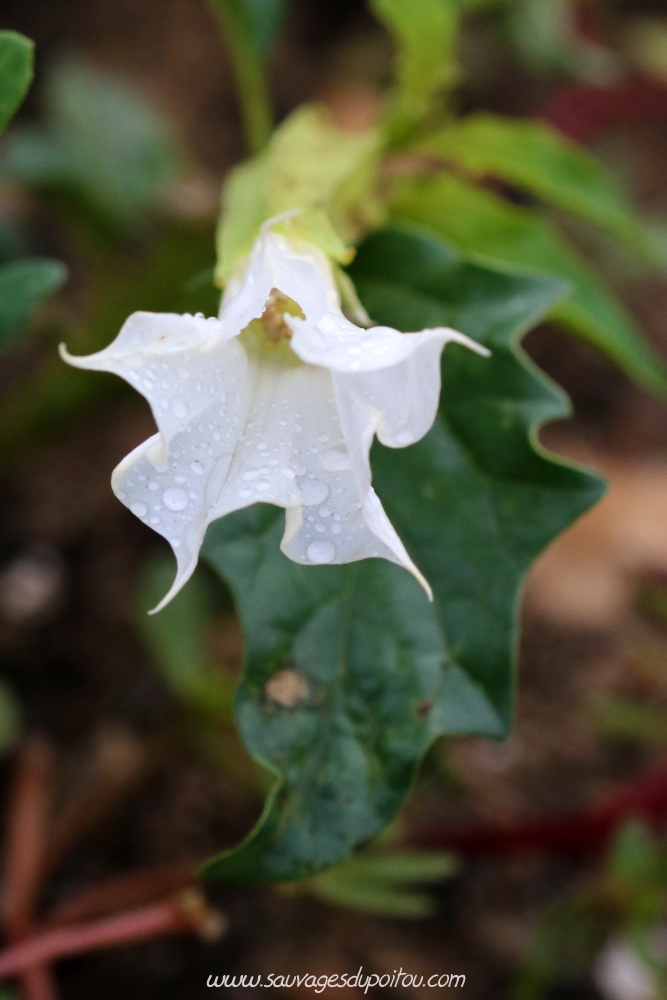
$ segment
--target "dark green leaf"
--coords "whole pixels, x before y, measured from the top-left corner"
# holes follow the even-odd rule
[[[0,132],[3,131],[21,103],[30,85],[33,75],[33,43],[22,35],[12,31],[0,31]]]
[[[667,395],[667,375],[664,364],[588,264],[560,236],[545,217],[512,204],[447,174],[441,174],[434,178],[404,181],[397,186],[394,203],[395,217],[422,225],[460,247],[463,252],[479,255],[493,264],[512,265],[537,273],[549,274],[572,283],[572,295],[554,305],[550,315],[609,355],[624,371],[647,389]]]
[[[447,246],[420,232],[391,230],[375,234],[360,249],[353,271],[363,302],[375,320],[405,329],[451,324],[489,345],[493,355],[486,361],[458,346],[448,347],[444,355],[441,415],[429,435],[417,446],[397,451],[375,448],[374,478],[387,510],[412,555],[433,586],[436,602],[430,605],[412,576],[382,559],[335,567],[304,567],[291,562],[278,550],[283,528],[283,511],[261,506],[238,512],[210,526],[202,554],[231,586],[245,630],[248,658],[237,696],[237,718],[244,742],[255,758],[277,776],[276,787],[257,826],[238,848],[213,860],[202,869],[205,877],[242,881],[282,881],[308,876],[344,857],[352,847],[376,834],[395,814],[407,794],[419,760],[433,739],[444,732],[505,736],[511,720],[517,601],[524,573],[538,552],[602,494],[600,480],[546,457],[535,441],[538,423],[567,413],[566,398],[535,369],[518,347],[519,336],[548,310],[564,288],[554,280],[501,272],[468,262]],[[268,682],[280,671],[293,695],[276,699]]]
[[[0,266],[0,345],[4,346],[20,329],[27,320],[32,310],[46,297],[58,289],[66,278],[67,270],[62,263],[49,259],[32,258],[11,262]]]
[[[547,125],[537,121],[518,121],[482,113],[469,116],[449,126],[431,137],[419,147],[423,152],[445,158],[478,177],[491,175],[529,192],[544,201],[571,212],[607,229],[631,249],[651,259],[655,258],[657,250],[647,230],[635,216],[617,186],[594,156]]]

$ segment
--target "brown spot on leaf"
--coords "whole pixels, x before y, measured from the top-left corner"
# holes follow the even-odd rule
[[[309,692],[309,687],[306,679],[296,671],[291,669],[283,669],[276,673],[268,682],[265,689],[266,695],[274,702],[288,708],[293,708],[307,697]]]

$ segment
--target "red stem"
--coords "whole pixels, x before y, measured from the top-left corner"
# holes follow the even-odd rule
[[[540,818],[504,826],[488,823],[478,823],[456,828],[426,828],[414,831],[409,839],[415,845],[454,849],[465,854],[550,851],[574,854],[593,853],[604,849],[620,824],[632,818],[639,818],[658,828],[667,818],[667,762],[662,761],[628,784],[621,786],[617,792],[587,810]]]
[[[73,925],[44,932],[12,946],[0,953],[0,979],[17,975],[34,966],[70,956],[83,954],[90,951],[148,939],[167,933],[177,933],[191,930],[192,926],[183,907],[176,901],[170,900],[118,916],[85,924]]]

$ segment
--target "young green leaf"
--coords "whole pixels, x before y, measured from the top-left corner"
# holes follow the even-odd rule
[[[632,250],[650,259],[655,259],[656,249],[647,230],[636,217],[619,189],[594,156],[547,125],[534,121],[515,121],[481,112],[461,120],[432,136],[418,147],[426,154],[440,157],[463,168],[467,172],[479,178],[490,175],[530,192],[539,199],[576,214],[608,230]]]
[[[29,87],[33,77],[33,43],[22,35],[12,31],[0,31],[0,132],[2,132],[19,107]]]
[[[546,218],[535,212],[520,208],[448,174],[443,173],[431,178],[407,179],[396,184],[393,206],[394,217],[422,225],[458,246],[463,252],[479,255],[492,263],[516,266],[535,273],[550,274],[571,283],[572,295],[553,306],[550,316],[606,353],[631,377],[646,388],[662,395],[667,394],[667,376],[664,363],[646,341],[631,319],[618,304],[583,258],[565,242]]]
[[[371,0],[371,10],[393,36],[397,47],[397,81],[395,93],[386,124],[386,141],[389,146],[403,145],[433,109],[444,88],[454,81],[456,73],[453,50],[458,19],[457,4],[451,0]]]
[[[66,266],[56,260],[36,258],[9,262],[0,266],[0,347],[4,347],[22,327],[35,307],[45,298],[57,290],[65,280],[67,273]]]
[[[310,892],[317,897],[331,903],[362,911],[406,919],[417,919],[434,915],[434,901],[424,891],[416,891],[416,886],[443,881],[457,873],[457,861],[452,855],[420,852],[386,855],[363,854],[355,855],[312,879],[309,885]]]
[[[336,862],[387,824],[405,799],[421,757],[434,738],[444,733],[506,734],[512,714],[517,601],[523,575],[538,552],[602,494],[598,479],[547,457],[536,443],[536,425],[568,412],[565,397],[541,376],[517,347],[520,335],[543,315],[564,290],[554,279],[511,274],[468,262],[448,246],[421,232],[392,230],[377,233],[361,246],[352,272],[363,302],[373,319],[405,330],[440,325],[455,326],[491,347],[492,357],[483,360],[454,345],[444,352],[441,413],[429,435],[416,446],[396,451],[377,447],[374,453],[374,481],[413,558],[429,577],[436,599],[430,605],[412,576],[382,559],[344,566],[302,567],[280,554],[281,511],[257,506],[228,516],[210,527],[202,554],[232,587],[247,639],[247,662],[237,696],[237,718],[244,742],[254,757],[276,776],[276,786],[258,825],[238,848],[210,861],[201,872],[206,877],[240,881],[284,881],[308,876]]]
[[[369,189],[378,155],[378,137],[374,132],[348,133],[336,127],[323,107],[307,105],[298,109],[276,130],[266,153],[241,165],[232,172],[223,189],[223,209],[217,234],[218,265],[215,276],[220,284],[226,283],[238,262],[246,255],[257,236],[261,223],[270,217],[294,209],[299,210],[287,223],[293,235],[313,242],[334,259],[347,263],[352,255],[344,243],[355,234],[348,221],[347,189],[352,181],[368,179]],[[365,211],[375,211],[370,194],[366,200]],[[355,185],[354,194],[355,206],[359,199],[359,190]]]

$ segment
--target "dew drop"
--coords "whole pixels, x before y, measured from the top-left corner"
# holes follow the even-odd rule
[[[146,515],[148,510],[147,505],[140,501],[133,503],[130,507],[131,512],[137,516],[142,517]]]
[[[326,531],[326,526],[322,524],[319,523],[315,525],[315,530],[321,533],[325,533]]]
[[[307,470],[306,466],[304,464],[300,463],[295,466],[294,472],[296,476],[302,476],[306,474]]]
[[[189,375],[188,370],[183,366],[181,366],[177,368],[177,373],[181,378],[186,379],[190,376]]]
[[[341,524],[334,523],[331,528],[331,530],[334,535],[338,535],[341,533],[342,529],[340,525]]]
[[[310,561],[315,564],[326,564],[331,562],[335,558],[336,552],[335,547],[331,541],[324,539],[311,542],[307,549],[307,556]]]
[[[266,491],[270,489],[271,483],[267,480],[261,480],[256,484],[256,488],[260,491]]]
[[[239,491],[239,497],[242,499],[246,499],[252,495],[252,491],[248,489],[243,489]]]
[[[165,505],[168,509],[175,512],[184,510],[188,505],[188,497],[186,491],[178,487],[174,487],[164,491],[162,498]]]
[[[178,399],[172,403],[172,410],[174,414],[178,419],[182,419],[186,417],[188,410],[186,404],[182,400]]]
[[[325,506],[319,510],[319,516],[325,519],[329,517],[331,514],[331,510],[329,507]]]
[[[159,484],[155,481],[150,481],[148,485],[149,490],[153,491],[157,491],[159,488]]]
[[[307,479],[300,484],[300,492],[302,501],[305,506],[311,506],[322,503],[326,499],[329,494],[329,488],[327,484],[317,479]]]
[[[156,516],[152,516],[150,519],[150,524],[155,525],[159,524],[160,520],[160,518]]]
[[[260,475],[259,471],[255,469],[251,469],[244,473],[242,477],[244,481],[251,481],[255,479]]]
[[[190,463],[190,468],[195,474],[199,475],[203,475],[205,471],[204,466],[199,461],[195,460]]]
[[[280,471],[283,476],[288,479],[294,480],[296,472],[291,469],[287,468],[282,468]]]
[[[350,459],[347,451],[341,448],[332,448],[323,454],[320,459],[321,466],[328,471],[340,471],[350,469]]]

